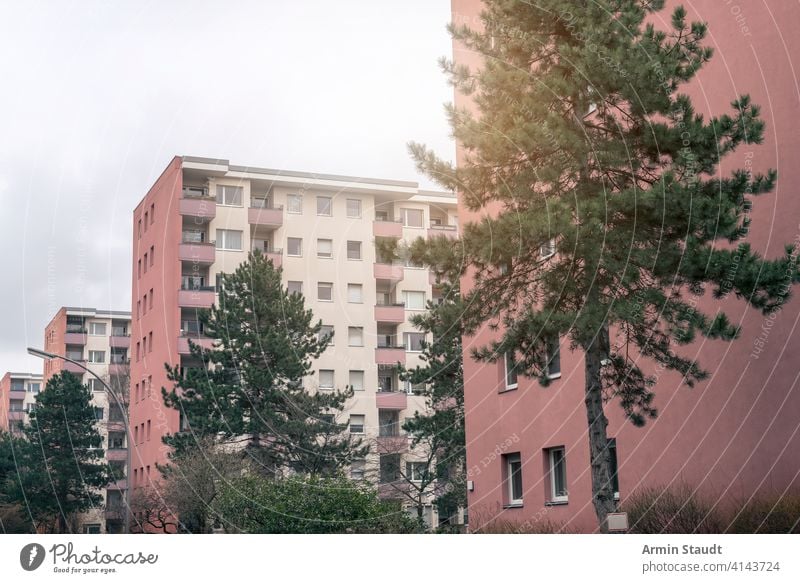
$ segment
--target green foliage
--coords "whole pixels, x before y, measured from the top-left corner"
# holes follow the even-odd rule
[[[92,400],[92,391],[71,374],[65,372],[54,376],[48,381],[46,389],[36,396],[37,408],[30,413],[30,422],[24,429],[24,439],[14,439],[15,476],[6,480],[8,501],[24,507],[38,529],[63,533],[67,531],[69,518],[77,513],[83,512],[102,503],[99,490],[110,482],[109,467],[103,461],[103,440],[98,430]]]
[[[398,504],[379,500],[373,487],[338,476],[314,477],[295,476],[281,479],[273,479],[255,475],[247,475],[221,485],[219,493],[213,503],[213,509],[228,532],[301,534],[360,533],[408,533],[416,531],[416,524]]]
[[[263,473],[274,474],[289,469],[305,473],[332,472],[364,454],[361,444],[344,431],[346,426],[326,417],[340,412],[352,389],[329,392],[309,392],[303,388],[303,379],[312,373],[312,360],[320,356],[331,340],[320,336],[321,322],[313,323],[312,310],[305,310],[303,295],[289,292],[281,284],[281,270],[257,250],[231,274],[225,274],[218,305],[199,314],[206,334],[217,340],[215,350],[205,350],[190,341],[191,353],[201,366],[183,369],[167,365],[169,378],[176,384],[173,390],[162,389],[165,405],[181,412],[189,429],[163,438],[178,456],[195,447],[199,439],[214,437],[229,442],[238,438],[246,442],[246,453]]]

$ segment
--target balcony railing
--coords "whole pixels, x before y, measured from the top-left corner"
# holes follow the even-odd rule
[[[119,327],[112,327],[111,337],[129,337],[130,335],[129,331],[125,328]]]
[[[282,226],[283,222],[283,205],[274,206],[267,202],[262,204],[251,202],[248,212],[248,220],[249,224],[254,225],[275,228]]]
[[[376,219],[373,223],[373,236],[377,237],[396,238],[402,237],[403,233],[403,228],[402,221],[397,219],[392,220],[388,219],[383,220],[381,219]]]
[[[205,232],[185,231],[182,234],[182,243],[205,243],[207,238]]]

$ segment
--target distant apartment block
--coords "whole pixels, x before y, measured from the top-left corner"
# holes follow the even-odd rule
[[[80,367],[59,359],[46,360],[44,364],[43,387],[52,376],[63,371],[71,372],[92,389],[95,413],[104,442],[107,461],[111,466],[114,479],[103,492],[104,507],[92,510],[79,517],[80,531],[88,533],[122,533],[124,518],[124,496],[127,485],[126,477],[127,445],[123,411],[120,406],[125,404],[129,387],[129,359],[131,314],[126,311],[110,311],[87,308],[62,307],[45,329],[44,351],[65,356],[82,364],[105,381],[120,399],[119,403],[108,395],[102,383]]]
[[[156,464],[166,462],[167,451],[161,438],[182,428],[178,412],[164,407],[160,387],[172,388],[163,365],[200,366],[190,356],[189,339],[207,348],[213,345],[198,320],[198,310],[214,304],[220,275],[233,270],[258,248],[283,269],[284,285],[305,295],[306,306],[335,334],[333,343],[315,364],[314,374],[305,381],[307,390],[327,391],[352,385],[356,393],[339,422],[349,423],[349,431],[375,443],[372,456],[352,468],[353,477],[363,476],[368,465],[374,467],[383,493],[389,497],[400,463],[414,463],[401,428],[403,420],[425,405],[422,398],[398,379],[397,363],[418,364],[422,335],[407,322],[410,316],[426,309],[426,303],[441,295],[425,267],[382,257],[374,244],[380,240],[408,241],[431,235],[458,236],[456,200],[453,194],[421,190],[416,183],[235,166],[224,160],[176,156],[135,209],[133,219],[131,382],[131,422],[135,441],[133,488],[145,487],[157,479]]]
[[[41,391],[43,378],[41,374],[31,373],[21,373],[7,372],[0,380],[0,431],[7,431],[13,434],[19,435],[27,419],[30,412],[35,406],[35,396]]]

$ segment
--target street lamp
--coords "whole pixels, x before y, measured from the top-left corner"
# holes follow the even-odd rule
[[[127,409],[121,401],[115,391],[99,376],[81,363],[68,357],[38,349],[29,346],[27,349],[28,354],[45,360],[60,359],[73,364],[79,367],[97,379],[102,385],[107,393],[112,397],[119,407],[122,414],[125,427],[127,446],[125,502],[126,509],[124,523],[124,530],[125,534],[130,534],[131,492],[132,450],[133,441],[131,437],[129,420],[128,418]]]

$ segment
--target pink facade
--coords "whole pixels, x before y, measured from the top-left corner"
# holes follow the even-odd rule
[[[800,304],[798,297],[778,314],[766,318],[734,299],[721,306],[743,327],[741,338],[732,343],[706,341],[690,347],[686,354],[696,353],[712,378],[689,390],[674,373],[659,373],[656,403],[661,416],[640,429],[624,421],[618,403],[608,403],[609,436],[616,438],[621,502],[642,486],[684,483],[717,497],[722,504],[758,493],[779,494],[800,486],[800,393],[795,355],[800,347],[800,334],[797,330]],[[588,533],[597,527],[591,502],[588,445],[583,397],[583,358],[561,345],[561,377],[546,388],[521,376],[515,389],[506,391],[503,364],[483,365],[472,362],[468,350],[489,340],[491,334],[484,332],[465,341],[465,388],[468,478],[475,485],[468,495],[471,522],[475,523],[495,517],[521,522],[551,520]],[[779,175],[776,191],[754,200],[750,244],[769,258],[782,255],[784,243],[795,241],[799,234],[800,201],[792,191],[800,183],[798,95],[791,75],[792,63],[800,59],[800,40],[789,28],[800,19],[800,5],[788,2],[748,8],[710,0],[701,0],[686,5],[691,18],[709,22],[708,44],[715,48],[715,56],[686,90],[700,113],[725,112],[738,93],[749,93],[762,110],[767,129],[763,146],[746,146],[725,161],[723,172],[734,167],[750,167],[757,172],[776,167]],[[564,447],[568,497],[553,501],[548,450]],[[522,501],[511,505],[505,467],[518,454],[522,467]],[[479,0],[453,0],[453,22],[476,26],[480,5]],[[478,59],[456,44],[453,55],[460,62],[476,66]],[[673,1],[658,17],[660,26],[667,24]],[[462,225],[474,218],[462,207],[459,212]],[[464,96],[456,95],[457,105],[470,106]],[[463,162],[463,153],[459,148],[456,159]]]

